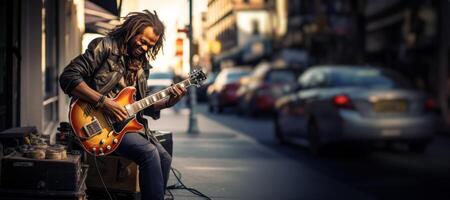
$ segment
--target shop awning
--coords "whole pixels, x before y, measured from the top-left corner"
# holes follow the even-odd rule
[[[86,33],[94,33],[105,34],[107,33],[120,23],[119,18],[120,9],[121,1],[119,3],[119,7],[116,0],[105,0],[101,1],[97,0],[90,0],[85,2],[85,19]]]

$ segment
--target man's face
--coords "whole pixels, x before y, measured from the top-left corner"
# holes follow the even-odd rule
[[[143,55],[141,54],[147,53],[156,43],[159,39],[160,35],[155,34],[152,27],[146,27],[142,33],[135,36],[131,42],[129,50],[129,54],[130,54],[134,57],[139,57]]]

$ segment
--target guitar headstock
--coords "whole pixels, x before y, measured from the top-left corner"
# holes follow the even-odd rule
[[[189,80],[191,84],[196,86],[199,87],[204,80],[206,80],[207,77],[206,77],[205,73],[200,70],[196,69],[195,69],[190,73],[189,74]]]

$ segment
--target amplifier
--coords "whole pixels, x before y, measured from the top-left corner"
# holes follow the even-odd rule
[[[172,156],[173,152],[173,147],[172,132],[168,131],[151,131],[156,138],[162,145],[167,152]]]
[[[80,161],[80,155],[67,154],[67,159],[63,160],[35,159],[22,157],[19,153],[18,155],[2,158],[0,187],[6,189],[18,189],[41,190],[64,191],[79,191],[82,169]]]

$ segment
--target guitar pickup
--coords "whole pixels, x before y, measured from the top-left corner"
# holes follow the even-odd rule
[[[102,128],[101,125],[98,120],[94,117],[94,120],[88,124],[86,124],[83,128],[86,134],[89,138],[98,134],[102,132]]]

